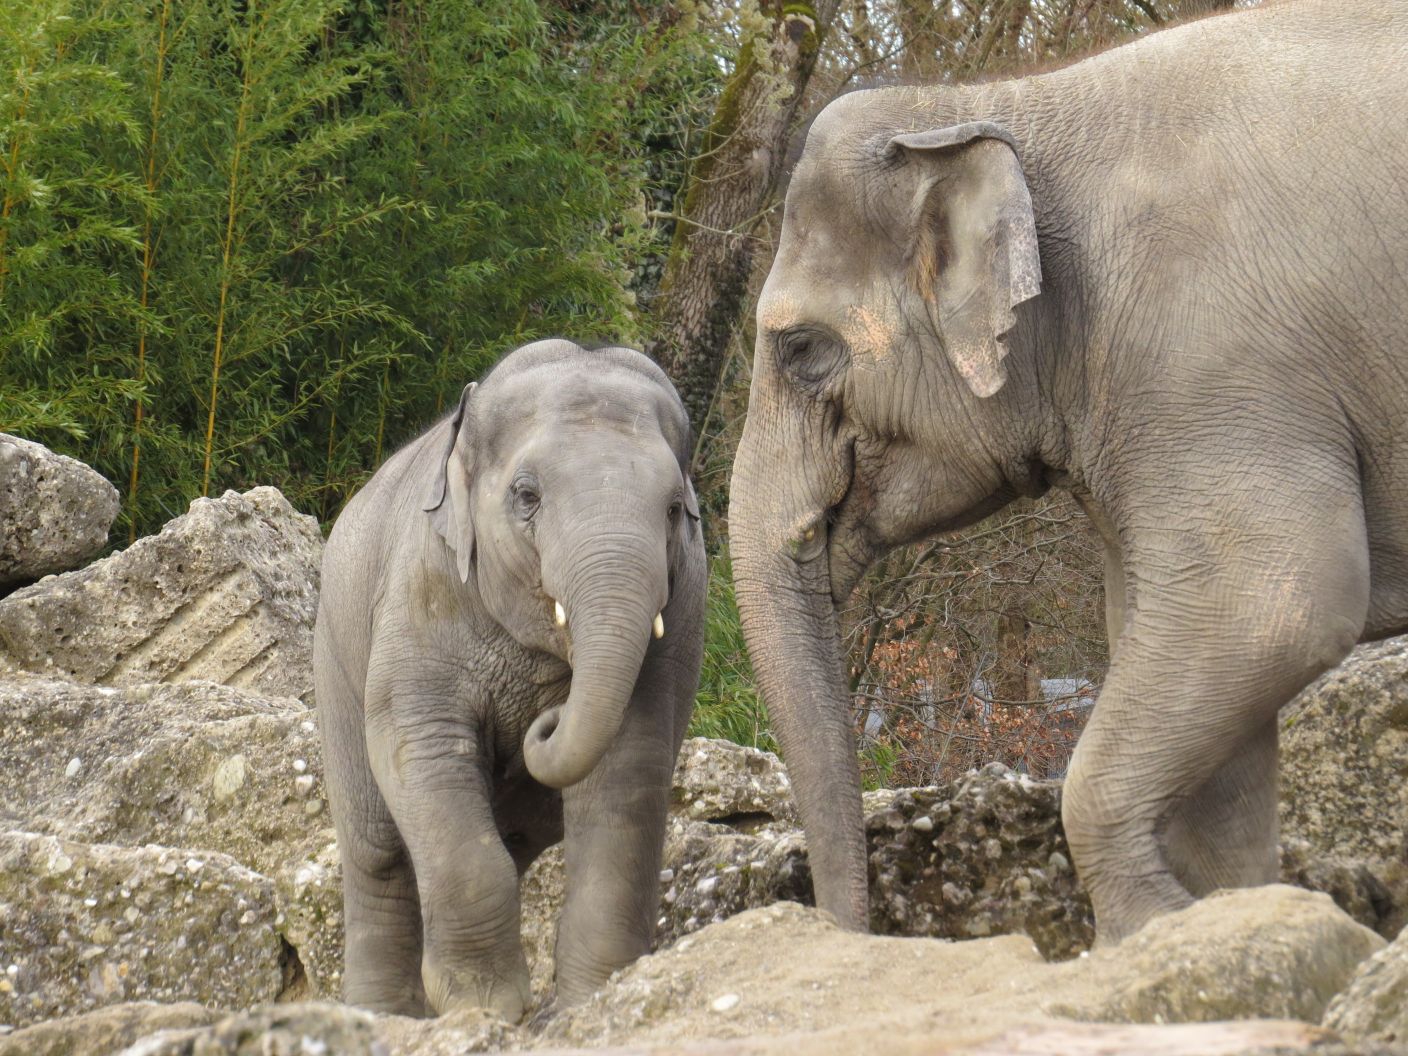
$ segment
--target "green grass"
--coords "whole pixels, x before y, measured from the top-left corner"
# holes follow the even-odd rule
[[[779,750],[771,731],[766,712],[757,691],[744,640],[734,594],[730,565],[726,556],[718,555],[711,558],[708,587],[704,658],[696,704],[689,732],[691,736],[719,738],[775,752]]]

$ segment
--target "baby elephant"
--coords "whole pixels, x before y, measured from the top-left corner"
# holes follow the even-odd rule
[[[457,411],[390,459],[349,503],[327,542],[314,644],[314,665],[329,794],[342,859],[346,932],[345,999],[373,1010],[416,1015],[478,1005],[517,1021],[529,1000],[528,973],[519,933],[518,879],[540,852],[566,837],[566,895],[556,943],[556,996],[564,1004],[582,1000],[614,971],[648,951],[658,904],[658,874],[673,767],[690,714],[702,657],[705,561],[697,504],[686,469],[691,450],[687,417],[668,379],[647,357],[622,347],[590,351],[553,339],[520,347],[463,395]]]

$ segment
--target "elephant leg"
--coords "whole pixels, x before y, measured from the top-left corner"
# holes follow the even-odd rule
[[[1125,566],[1136,579],[1139,603],[1129,615],[1101,697],[1074,754],[1063,797],[1063,820],[1078,870],[1092,898],[1100,942],[1120,941],[1157,914],[1190,904],[1191,892],[1232,876],[1265,876],[1266,825],[1243,812],[1246,806],[1264,819],[1272,808],[1272,789],[1261,775],[1275,746],[1266,731],[1280,707],[1314,677],[1343,658],[1361,634],[1368,603],[1368,557],[1358,494],[1255,494],[1245,486],[1200,517],[1189,512],[1173,532],[1155,519],[1125,550],[1139,557]],[[1243,844],[1241,859],[1221,856],[1233,841]],[[1265,479],[1248,472],[1228,479]]]
[[[1278,876],[1277,756],[1278,720],[1274,718],[1249,735],[1229,760],[1172,815],[1167,834],[1167,856],[1175,877],[1197,898],[1219,889],[1254,886],[1275,882]]]
[[[492,811],[490,784],[479,757],[478,732],[466,717],[436,701],[393,693],[389,723],[368,730],[372,766],[413,865],[423,927],[423,950],[420,972],[430,1008],[439,1015],[456,1008],[490,1008],[511,1023],[520,1019],[529,999],[528,971],[519,933],[518,870],[498,831]]]
[[[416,1017],[427,1015],[428,1006],[420,970],[422,955],[422,923],[415,878],[408,855],[392,831],[391,837],[397,841],[394,849],[375,848],[369,845],[354,850],[355,837],[342,835],[339,828],[339,845],[341,849],[345,934],[344,1001],[377,1012]],[[387,827],[391,826],[390,816],[381,805]]]
[[[579,1003],[599,989],[613,972],[650,951],[659,905],[659,872],[675,761],[688,723],[698,679],[701,636],[690,629],[702,622],[703,585],[677,587],[678,602],[665,610],[666,626],[680,629],[673,636],[651,644],[617,740],[587,779],[564,790],[566,893],[555,950],[557,1002],[564,1005]]]
[[[325,780],[341,858],[345,933],[343,996],[347,1003],[384,1013],[423,1017],[428,1009],[420,975],[422,925],[415,880],[407,853],[374,777],[368,757],[360,693],[347,683],[339,663],[319,663],[317,697],[326,768]]]

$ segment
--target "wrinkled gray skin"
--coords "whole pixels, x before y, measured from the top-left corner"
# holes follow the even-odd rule
[[[866,862],[856,765],[834,613],[866,567],[891,548],[976,521],[1016,497],[1064,486],[1078,497],[1105,539],[1111,670],[1064,787],[1063,823],[1106,943],[1214,888],[1275,879],[1276,709],[1358,642],[1408,631],[1408,60],[1408,4],[1309,0],[1261,7],[1176,28],[1051,74],[969,88],[886,88],[836,100],[813,125],[788,193],[779,251],[761,296],[751,401],[732,481],[730,528],[737,593],[750,653],[787,760],[806,828],[819,903],[852,928],[866,926]]]
[[[566,836],[566,893],[556,950],[557,998],[576,1003],[649,947],[658,901],[658,872],[674,761],[687,726],[702,655],[705,561],[695,498],[685,471],[690,452],[688,421],[669,381],[646,357],[626,349],[583,350],[565,341],[543,341],[512,352],[480,385],[467,388],[459,410],[390,459],[347,506],[327,542],[314,644],[316,689],[332,810],[343,864],[346,935],[345,999],[373,1010],[415,1015],[477,1005],[518,1020],[530,995],[519,929],[518,878],[542,850]],[[664,638],[651,634],[657,612],[663,619]],[[565,609],[566,626],[556,624],[555,601]]]

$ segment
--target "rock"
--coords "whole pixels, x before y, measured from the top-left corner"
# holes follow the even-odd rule
[[[683,743],[675,771],[672,792],[672,810],[690,820],[720,822],[742,830],[776,821],[797,823],[798,818],[787,773],[778,757],[772,753],[711,738],[689,738]]]
[[[220,851],[274,881],[281,934],[297,951],[310,995],[333,997],[340,993],[342,934],[340,881],[333,833],[324,810],[310,816],[307,807],[324,802],[323,770],[314,712],[294,698],[266,698],[231,688],[198,681],[117,688],[82,686],[30,676],[0,682],[0,820],[13,827],[90,842],[136,846],[152,843],[185,849],[194,855]]]
[[[1330,892],[1346,899],[1346,908],[1390,939],[1408,922],[1408,637],[1362,647],[1298,696],[1281,714],[1281,826],[1283,842],[1292,849],[1289,870],[1298,882],[1327,883]]]
[[[1361,1041],[1396,1042],[1408,1047],[1408,932],[1404,932],[1393,942],[1360,965],[1349,985],[1332,1000],[1322,1023],[1335,1032]]]
[[[108,531],[119,510],[119,493],[107,480],[82,462],[55,453],[41,445],[0,432],[0,596],[17,585],[76,568],[107,545]]]
[[[686,1052],[696,1039],[714,1039],[719,1052],[895,1053],[1239,1053],[1276,1046],[1283,1051],[1320,1051],[1335,1038],[1304,1023],[1212,1024],[1203,1029],[1072,1025],[1105,1017],[1140,1023],[1201,1023],[1223,1019],[1313,1016],[1353,972],[1355,958],[1368,955],[1383,940],[1350,921],[1327,897],[1281,886],[1214,896],[1180,913],[1159,917],[1125,944],[1071,961],[1045,963],[1029,940],[1015,935],[953,942],[841,932],[824,913],[787,903],[747,911],[700,931],[625,969],[583,1005],[558,1012],[547,1024],[540,1044],[678,1046]]]
[[[888,804],[875,794],[866,822],[871,868],[871,929],[879,934],[963,938],[1021,932],[1031,937],[1046,958],[1070,958],[1093,942],[1093,914],[1087,896],[1075,877],[1061,824],[1059,783],[1034,781],[995,762],[957,781],[952,787],[890,791]]]
[[[871,929],[879,934],[963,938],[1018,932],[1031,936],[1047,957],[1069,957],[1089,946],[1094,934],[1089,901],[1075,878],[1060,822],[1060,785],[1029,780],[995,763],[945,788],[889,790],[867,794],[865,808],[871,870]],[[665,843],[659,942],[661,946],[739,912],[785,900],[812,904],[813,894],[804,836],[798,828],[767,824],[754,833],[740,833],[726,825],[672,819]]]
[[[203,679],[270,695],[311,699],[311,642],[322,541],[315,519],[296,513],[277,490],[261,486],[242,495],[229,491],[221,499],[195,499],[188,513],[169,522],[161,532],[88,567],[22,589],[0,601],[0,665],[84,683],[120,686]]]
[[[413,1019],[395,1016],[377,1017],[373,1030],[377,1039],[384,1047],[380,1052],[420,1056],[461,1056],[472,1053],[496,1053],[530,1048],[532,1037],[527,1029],[507,1024],[487,1011],[465,1010],[450,1013],[433,1020]]]
[[[315,839],[328,823],[325,815],[309,819],[305,805],[325,796],[315,713],[294,698],[265,698],[231,688],[198,681],[113,688],[86,686],[28,676],[0,682],[0,817],[14,826],[90,842],[136,846],[152,843],[222,852],[271,877]],[[296,783],[304,776],[313,780],[306,792]]]
[[[308,852],[285,863],[273,874],[277,906],[282,920],[279,933],[295,952],[305,978],[292,980],[285,996],[291,998],[313,997],[334,1000],[340,998],[344,947],[343,908],[340,865],[334,831],[329,828],[320,831]]]
[[[663,856],[663,875],[670,878],[661,885],[661,905],[656,934],[657,948],[665,947],[683,937],[740,912],[782,901],[813,903],[812,883],[803,834],[796,830],[755,834],[739,833],[726,826],[673,818],[667,830]]]
[[[548,1002],[553,994],[554,951],[558,920],[565,894],[565,867],[563,848],[560,844],[546,850],[526,871],[520,882],[520,929],[529,970],[533,1006],[530,1013]]]
[[[1328,896],[1284,885],[1218,892],[1177,913],[1160,917],[1116,947],[1095,951],[1084,966],[1100,980],[1101,999],[1085,1007],[1079,1018],[1138,1023],[1203,1022],[1252,1016],[1319,1022],[1332,998],[1350,982],[1358,965],[1384,946],[1383,938],[1347,917]]]
[[[996,763],[948,787],[867,792],[865,804],[871,867],[871,927],[878,934],[962,938],[1021,932],[1031,936],[1045,957],[1070,957],[1088,946],[1093,936],[1091,908],[1075,877],[1060,824],[1060,785],[1032,781]],[[677,802],[706,803],[726,821],[693,821],[692,810],[669,818],[662,859],[661,901],[655,938],[657,950],[741,912],[785,901],[812,905],[814,898],[804,835],[796,825],[769,820],[789,810],[774,799],[769,811],[736,811],[737,797],[680,795],[681,771],[711,775],[704,789],[746,788],[748,778],[734,779],[726,767],[738,761],[752,774],[776,773],[781,764],[768,753],[735,754],[699,738],[685,746],[696,762],[677,770]],[[521,891],[523,930],[535,994],[546,995],[552,979],[552,947],[563,890],[560,850],[550,850],[527,872]],[[739,831],[728,822],[740,820],[749,831]]]
[[[387,1049],[377,1044],[374,1032],[375,1017],[367,1012],[342,1005],[322,1003],[290,1003],[255,1008],[233,1014],[209,1026],[166,1031],[133,1044],[121,1056],[335,1056],[387,1056]]]
[[[131,1000],[192,1001],[229,1009],[276,998],[294,973],[276,931],[273,884],[224,855],[200,854],[152,845],[136,849],[80,843],[26,832],[0,832],[0,946],[8,963],[0,990],[0,1022],[18,1026]]]
[[[389,1056],[393,1053],[413,1053],[417,1056],[455,1056],[517,1049],[525,1039],[521,1031],[485,1013],[474,1011],[452,1013],[430,1020],[373,1014],[336,1003],[296,1002],[256,1007],[210,1022],[212,1015],[195,1027],[163,1030],[132,1043],[119,1056]]]
[[[873,1031],[881,1010],[941,1009],[955,1013],[944,1040],[967,1040],[990,1035],[999,1019],[1006,1026],[1041,1022],[1040,1011],[1030,1006],[1006,1016],[999,1008],[977,1008],[970,995],[990,988],[1000,1003],[1006,981],[1044,967],[1030,941],[1012,936],[967,943],[871,936],[842,931],[824,913],[787,902],[734,915],[624,969],[600,992],[581,1005],[558,1013],[544,1029],[544,1044],[643,1046],[708,1038],[727,1043],[777,1034],[824,1034],[850,1027]],[[844,1047],[809,1038],[793,1051],[847,1051]],[[722,1013],[711,1006],[725,995],[738,995],[738,1002]]]
[[[1387,938],[1392,938],[1405,918],[1405,905],[1402,887],[1393,881],[1399,870],[1390,863],[1357,861],[1322,857],[1303,839],[1292,836],[1283,840],[1280,848],[1281,878],[1283,882],[1329,895],[1352,919]]]
[[[0,1056],[71,1056],[75,1054],[103,1054],[114,1053],[156,1032],[201,1026],[217,1018],[217,1014],[199,1004],[188,1002],[165,1005],[148,1001],[120,1003],[77,1016],[45,1021],[20,1030],[8,1036],[0,1036]]]

